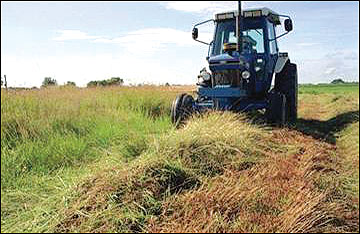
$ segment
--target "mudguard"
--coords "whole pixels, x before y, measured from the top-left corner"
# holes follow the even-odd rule
[[[279,53],[279,55],[276,63],[275,66],[274,72],[276,73],[280,73],[283,69],[283,68],[289,59],[288,53]]]

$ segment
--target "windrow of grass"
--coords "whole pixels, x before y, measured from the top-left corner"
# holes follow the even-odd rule
[[[355,122],[343,130],[339,135],[337,146],[338,146],[337,153],[341,156],[342,160],[342,164],[344,164],[343,173],[344,177],[343,180],[345,181],[346,191],[351,194],[354,198],[354,202],[358,207],[359,203],[359,122]]]
[[[183,193],[178,196],[169,198],[163,205],[164,209],[160,216],[152,219],[148,227],[151,232],[289,232],[357,232],[359,225],[358,207],[354,205],[352,198],[345,191],[346,182],[338,177],[347,176],[344,172],[339,170],[341,161],[335,154],[335,147],[324,142],[315,141],[311,138],[295,132],[286,130],[273,130],[271,137],[276,146],[272,146],[264,158],[247,170],[227,169],[223,174],[210,178],[197,189]],[[283,146],[284,151],[277,151],[279,145]]]
[[[149,144],[149,148],[133,161],[126,165],[115,166],[91,176],[78,185],[68,207],[60,211],[62,218],[54,225],[55,231],[66,232],[223,232],[279,232],[352,231],[356,230],[356,209],[347,206],[348,199],[345,195],[340,198],[335,187],[318,184],[319,178],[333,175],[335,169],[328,161],[335,161],[334,147],[328,144],[315,141],[311,138],[286,130],[274,130],[270,132],[264,127],[253,125],[242,116],[229,113],[211,113],[204,116],[193,118],[184,128],[166,133]]]
[[[134,232],[145,231],[147,226],[151,219],[160,215],[163,211],[163,205],[164,201],[185,191],[195,189],[205,183],[211,178],[221,175],[227,170],[232,168],[241,171],[252,167],[258,161],[266,157],[267,151],[274,150],[283,151],[287,150],[281,145],[271,150],[271,140],[266,132],[246,122],[244,117],[227,113],[208,115],[202,118],[194,118],[190,124],[179,130],[173,130],[155,139],[144,153],[125,167],[115,167],[95,175],[78,186],[76,198],[69,207],[63,211],[64,219],[56,227],[56,231],[69,232],[86,231],[95,231]],[[253,146],[256,141],[258,147]]]

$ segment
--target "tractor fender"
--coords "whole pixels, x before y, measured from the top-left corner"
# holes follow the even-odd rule
[[[275,66],[274,72],[276,73],[280,73],[282,70],[284,66],[289,59],[288,53],[279,53],[278,59],[277,60]]]

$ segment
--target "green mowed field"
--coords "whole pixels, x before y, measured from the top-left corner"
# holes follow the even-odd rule
[[[179,129],[173,127],[169,119],[171,103],[177,94],[186,91],[192,91],[193,87],[131,87],[82,89],[74,88],[61,88],[21,91],[1,91],[1,232],[224,232],[344,232],[359,232],[359,85],[302,85],[299,89],[299,119],[296,125],[281,129],[268,126],[261,120],[261,116],[248,116],[230,113],[209,113],[203,116],[194,116],[186,125]]]

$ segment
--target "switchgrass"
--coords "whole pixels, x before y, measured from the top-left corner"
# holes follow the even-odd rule
[[[20,177],[29,173],[39,173],[46,174],[59,168],[81,164],[92,160],[98,157],[98,151],[106,150],[112,147],[118,148],[123,157],[135,157],[146,147],[146,135],[159,133],[170,127],[167,118],[170,108],[167,104],[166,95],[158,95],[154,97],[145,99],[144,97],[151,97],[146,91],[142,92],[123,89],[119,90],[113,89],[60,89],[58,90],[47,90],[2,94],[1,109],[1,169],[2,177],[1,184],[2,188],[8,188]],[[136,105],[129,105],[131,97],[136,101]]]
[[[171,128],[169,118],[170,100],[174,94],[159,89],[157,95],[152,96],[153,91],[147,88],[134,90],[125,88],[119,89],[86,89],[64,88],[62,89],[50,89],[30,91],[6,92],[2,90],[1,97],[1,186],[2,226],[8,231],[23,231],[46,230],[47,226],[38,227],[40,223],[46,221],[57,205],[64,197],[63,183],[77,183],[77,177],[91,173],[88,166],[104,158],[113,164],[129,160],[138,156],[146,147],[151,136],[166,131]],[[138,106],[129,105],[131,97],[137,101]],[[30,220],[40,219],[39,223]]]
[[[50,89],[1,93],[1,232],[271,232],[357,232],[359,228],[358,203],[359,153],[358,92],[325,91],[309,92],[301,86],[298,124],[290,128],[278,129],[263,125],[243,115],[228,113],[208,113],[194,117],[178,130],[171,126],[169,116],[171,102],[177,93],[192,89],[192,87],[146,87],[136,88]]]

